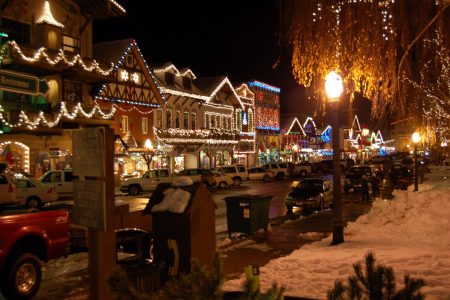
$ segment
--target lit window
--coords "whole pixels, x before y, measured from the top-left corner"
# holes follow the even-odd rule
[[[120,77],[121,81],[128,81],[129,77],[129,73],[125,70],[121,69],[120,72]]]
[[[62,48],[64,51],[69,52],[75,53],[79,54],[80,52],[81,44],[81,40],[78,38],[73,37],[65,35],[63,35]]]
[[[143,117],[141,121],[142,132],[143,134],[147,134],[148,132],[148,119],[147,117]]]
[[[124,115],[122,115],[121,118],[121,132],[124,132],[125,133],[129,131],[129,123],[128,116]]]
[[[187,129],[185,130],[189,129],[189,114],[188,112],[184,112],[184,119],[183,121],[184,125],[184,129]]]
[[[136,72],[132,74],[131,77],[132,81],[136,84],[140,84],[141,78],[139,73]]]

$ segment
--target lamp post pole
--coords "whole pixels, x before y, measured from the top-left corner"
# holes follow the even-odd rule
[[[150,166],[153,156],[155,150],[154,150],[151,142],[150,139],[147,139],[144,146],[145,149],[143,155],[145,161],[147,165],[147,171],[151,170],[150,169]]]
[[[338,115],[339,99],[343,90],[342,80],[340,76],[334,72],[332,72],[327,75],[325,82],[325,88],[329,101],[331,110],[333,110],[332,134],[333,156],[333,206],[334,212],[332,245],[336,245],[344,242],[344,228],[342,203],[341,194],[341,178],[340,155],[339,121]]]
[[[412,141],[414,145],[414,190],[415,192],[418,191],[419,178],[418,169],[418,163],[417,146],[420,141],[421,138],[418,132],[414,132],[412,136]]]

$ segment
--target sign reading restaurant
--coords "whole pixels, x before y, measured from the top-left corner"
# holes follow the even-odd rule
[[[0,69],[0,90],[24,94],[35,95],[42,94],[40,95],[45,95],[49,89],[47,81],[43,79],[40,79],[37,77],[22,73],[10,71],[8,70]]]

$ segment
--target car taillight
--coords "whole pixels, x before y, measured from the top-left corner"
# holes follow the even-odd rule
[[[8,193],[10,193],[14,192],[14,185],[13,184],[9,184]]]

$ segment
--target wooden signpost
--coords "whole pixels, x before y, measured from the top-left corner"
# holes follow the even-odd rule
[[[90,299],[94,300],[112,299],[107,288],[107,279],[114,272],[116,265],[115,235],[113,221],[115,207],[114,202],[114,174],[113,165],[114,143],[114,134],[113,129],[102,127],[96,127],[73,131],[72,139],[73,151],[73,173],[80,178],[74,181],[74,202],[73,219],[77,224],[87,226],[89,230],[88,237],[88,246]]]

